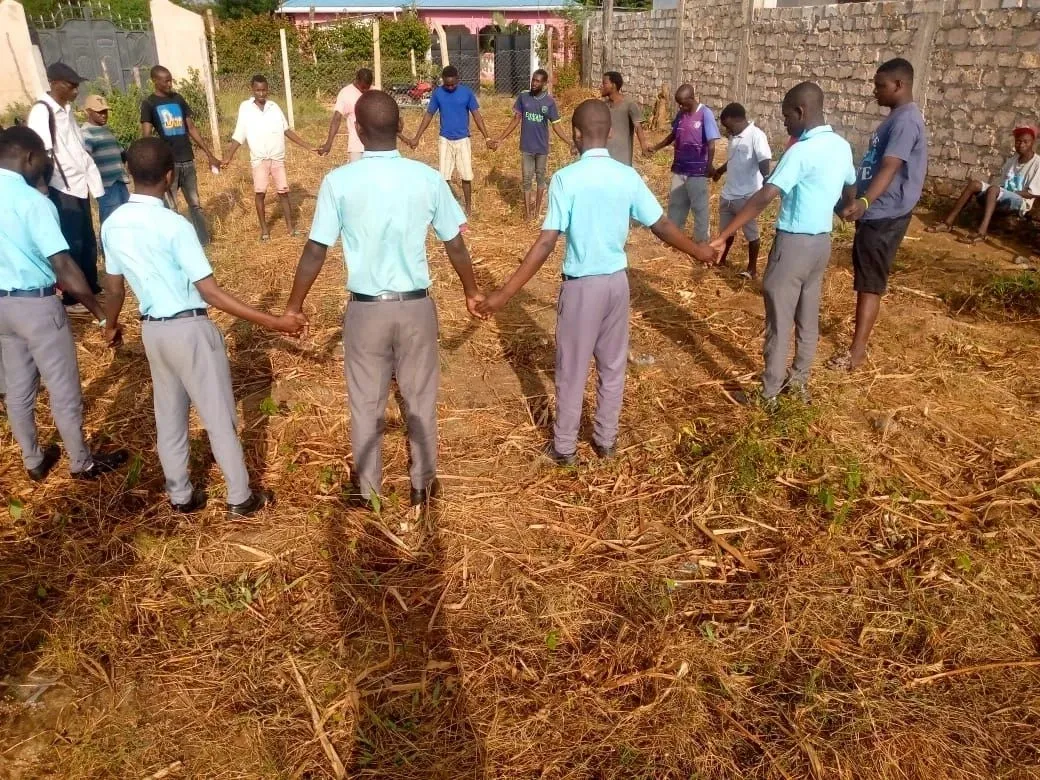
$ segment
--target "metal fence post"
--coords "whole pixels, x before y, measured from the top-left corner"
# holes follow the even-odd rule
[[[290,128],[295,129],[294,115],[290,71],[285,29],[280,27],[279,32],[283,72],[283,77],[285,89],[286,108],[288,115],[287,119]]]

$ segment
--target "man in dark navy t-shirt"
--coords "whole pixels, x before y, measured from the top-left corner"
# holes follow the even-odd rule
[[[559,111],[556,103],[546,89],[548,74],[544,69],[538,69],[532,74],[530,90],[521,92],[517,97],[514,106],[514,119],[495,143],[500,144],[509,137],[519,124],[520,128],[521,165],[526,219],[539,215],[548,184],[547,161],[549,150],[549,125],[568,147],[572,147],[572,143],[561,128]],[[532,186],[537,177],[537,190]]]

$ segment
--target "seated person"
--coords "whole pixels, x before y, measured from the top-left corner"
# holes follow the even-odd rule
[[[1013,131],[1015,154],[1006,161],[999,178],[999,183],[988,184],[974,179],[967,183],[954,207],[942,222],[926,228],[928,233],[949,232],[959,214],[973,195],[985,209],[977,232],[970,234],[963,240],[974,245],[986,239],[991,219],[995,211],[1024,215],[1033,207],[1034,199],[1040,195],[1040,159],[1034,151],[1038,130],[1031,126],[1020,126]]]

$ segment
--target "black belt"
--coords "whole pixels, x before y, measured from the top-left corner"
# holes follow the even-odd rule
[[[425,289],[398,293],[397,292],[389,293],[385,293],[378,295],[366,295],[354,292],[350,292],[349,297],[349,301],[364,302],[397,302],[415,300],[429,297],[429,290]]]
[[[31,298],[42,298],[52,296],[56,294],[56,287],[52,285],[48,287],[24,290],[0,290],[0,297]]]
[[[612,272],[604,274],[591,274],[583,276],[573,276],[561,273],[562,281],[571,281],[581,279],[589,278],[590,276],[607,275],[612,275],[618,272]],[[620,269],[623,270],[628,270],[626,269]]]
[[[198,308],[196,309],[191,309],[180,312],[171,316],[163,317],[155,317],[148,315],[144,315],[140,318],[142,321],[155,322],[161,322],[189,318],[204,317],[208,317],[208,311],[204,308]]]

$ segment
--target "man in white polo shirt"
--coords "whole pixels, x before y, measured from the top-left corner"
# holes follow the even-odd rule
[[[289,234],[298,235],[293,223],[285,163],[286,137],[302,148],[317,153],[321,150],[310,145],[290,128],[280,107],[268,98],[269,86],[265,76],[257,74],[252,79],[253,98],[245,100],[240,106],[230,148],[220,167],[227,168],[242,144],[247,143],[249,147],[255,196],[255,204],[261,231],[260,241],[268,241],[270,236],[265,214],[265,197],[271,178],[279,195]]]
[[[355,107],[359,98],[373,86],[374,74],[369,68],[361,68],[356,73],[354,81],[341,89],[337,96],[326,143],[321,147],[321,154],[326,155],[330,152],[342,122],[346,121],[348,137],[348,163],[359,161],[365,149],[356,129]]]
[[[82,272],[93,294],[100,294],[97,265],[97,242],[91,214],[90,197],[101,198],[104,194],[102,177],[93,159],[86,149],[73,112],[79,85],[85,80],[70,66],[60,62],[52,64],[46,69],[50,90],[41,96],[29,112],[27,124],[42,140],[53,164],[48,195],[58,210],[61,231],[69,246],[69,253]],[[87,309],[67,293],[63,293],[63,302],[71,314],[88,314]]]
[[[727,163],[716,170],[713,178],[717,181],[723,175],[727,176],[720,198],[719,231],[723,231],[741,210],[751,196],[762,188],[764,179],[770,174],[771,150],[765,133],[752,122],[748,121],[744,107],[737,103],[731,103],[724,108],[720,116],[720,121],[729,136]],[[757,263],[760,247],[760,234],[757,219],[752,219],[744,226],[743,232],[748,244],[748,267],[740,275],[750,280],[757,276]],[[724,264],[735,237],[729,237],[719,265]]]

